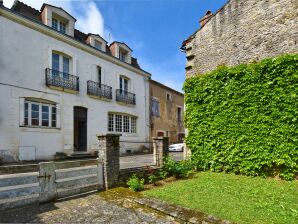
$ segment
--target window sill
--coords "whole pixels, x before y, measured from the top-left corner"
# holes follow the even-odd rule
[[[52,127],[38,126],[18,126],[22,128],[26,128],[30,129],[31,128],[36,129],[40,129],[55,130],[59,130],[62,128]]]

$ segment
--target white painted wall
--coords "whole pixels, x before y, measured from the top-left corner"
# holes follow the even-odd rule
[[[18,159],[19,147],[27,146],[36,147],[37,160],[52,159],[56,152],[60,152],[73,153],[73,106],[80,106],[88,108],[88,122],[87,126],[88,142],[88,152],[92,152],[98,150],[98,145],[96,134],[107,133],[107,116],[108,112],[128,113],[137,116],[137,134],[122,134],[121,140],[132,141],[149,141],[149,86],[148,77],[143,76],[116,64],[102,59],[87,52],[15,22],[0,15],[0,113],[0,155],[6,153],[10,154],[14,159]],[[19,126],[19,102],[21,97],[31,97],[40,98],[53,101],[61,105],[61,129],[32,128]],[[51,50],[57,50],[71,56],[73,60],[72,73],[80,77],[80,93],[73,94],[51,89],[45,85],[45,68],[51,68]],[[90,98],[87,94],[87,80],[95,80],[95,69],[96,65],[102,66],[102,83],[113,87],[113,99],[111,102]],[[121,105],[116,102],[115,90],[119,88],[119,75],[123,75],[131,79],[130,91],[136,94],[136,106],[131,106]],[[8,86],[13,85],[18,87]],[[27,88],[35,90],[24,89]],[[42,92],[33,91],[38,90]]]

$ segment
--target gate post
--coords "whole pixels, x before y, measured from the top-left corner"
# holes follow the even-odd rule
[[[167,137],[154,137],[153,140],[153,148],[154,164],[155,162],[156,166],[161,167],[163,166],[163,160],[165,156],[168,156],[169,152],[169,148],[168,150],[169,144],[169,138]]]
[[[107,190],[112,187],[118,186],[120,167],[120,146],[119,141],[121,134],[107,134],[105,135],[97,135],[99,142],[99,150],[102,150],[103,154],[103,164],[104,186],[106,190]]]
[[[40,202],[46,202],[54,200],[56,196],[56,192],[55,175],[55,163],[53,162],[43,162],[39,163],[39,175],[40,195]]]

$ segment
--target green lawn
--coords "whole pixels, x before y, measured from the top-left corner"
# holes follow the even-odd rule
[[[252,223],[256,224],[265,223],[284,223],[282,224],[298,223],[298,181],[289,182],[272,179],[267,179],[252,177],[241,176],[230,174],[207,172],[197,173],[192,179],[183,180],[170,183],[162,187],[158,187],[144,192],[145,195],[150,196],[186,207],[198,210],[215,216],[219,218],[239,223]]]

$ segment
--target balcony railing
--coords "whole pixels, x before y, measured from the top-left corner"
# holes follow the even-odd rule
[[[49,86],[61,87],[62,89],[66,89],[75,91],[79,91],[79,78],[78,76],[70,75],[70,74],[47,68],[46,71],[45,75],[46,85]]]
[[[87,94],[91,96],[104,97],[102,98],[112,99],[112,87],[89,80],[88,82],[87,80]]]
[[[133,93],[131,93],[121,89],[117,89],[116,92],[116,101],[125,103],[129,104],[136,105],[136,95]]]

